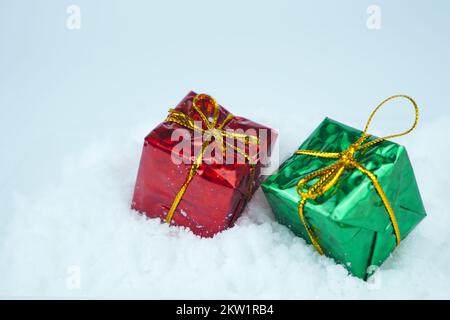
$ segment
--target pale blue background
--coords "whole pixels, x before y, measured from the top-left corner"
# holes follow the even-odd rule
[[[2,208],[8,208],[12,194],[36,189],[56,177],[61,159],[81,151],[90,141],[100,138],[114,139],[128,133],[132,127],[148,120],[148,130],[165,117],[167,108],[175,104],[191,89],[212,94],[236,113],[278,127],[282,131],[294,127],[296,117],[311,117],[311,124],[326,116],[361,125],[373,105],[388,95],[403,92],[414,96],[421,105],[423,121],[429,121],[449,114],[450,1],[367,1],[363,0],[341,1],[234,1],[166,1],[46,0],[36,1],[0,0],[0,200]],[[67,30],[66,25],[66,7],[74,3],[81,7],[81,30]],[[381,30],[370,30],[366,27],[367,7],[374,3],[381,7]],[[297,137],[299,145],[304,137],[303,133]]]

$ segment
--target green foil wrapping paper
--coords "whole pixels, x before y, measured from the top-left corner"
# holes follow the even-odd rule
[[[389,216],[378,194],[369,178],[357,169],[346,169],[336,185],[323,195],[314,200],[310,199],[305,204],[304,215],[326,255],[331,257],[346,267],[353,275],[366,280],[375,269],[387,259],[396,246],[396,239]],[[391,141],[384,141],[355,154],[356,160],[376,175],[393,209],[398,222],[402,241],[426,215],[412,167],[405,148]],[[298,213],[298,204],[301,199],[296,190],[296,186],[300,179],[313,172],[334,163],[337,159],[328,159],[304,155],[293,155],[285,161],[275,173],[266,179],[262,187],[268,201],[278,221],[287,226],[297,235],[311,242]],[[361,137],[362,132],[330,119],[326,118],[304,143],[300,146],[300,150],[311,150],[327,152],[342,152]]]

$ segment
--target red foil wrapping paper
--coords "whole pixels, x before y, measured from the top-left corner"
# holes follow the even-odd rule
[[[254,129],[260,140],[258,145],[252,146],[247,145],[247,151],[252,147],[257,149],[252,152],[253,165],[245,161],[231,161],[232,163],[222,163],[212,156],[205,155],[202,162],[195,175],[189,184],[171,220],[172,225],[188,227],[193,233],[203,237],[210,237],[232,226],[242,212],[250,197],[262,182],[261,169],[263,165],[263,157],[270,157],[271,151],[277,136],[274,130],[241,117],[236,116],[225,125],[223,129],[240,129],[244,131]],[[186,180],[195,157],[194,150],[191,155],[179,154],[186,160],[178,164],[173,161],[172,154],[173,149],[181,142],[171,137],[175,129],[186,129],[177,123],[166,121],[157,126],[145,139],[131,207],[151,218],[158,218],[165,220],[175,197]],[[178,105],[175,109],[184,113],[196,120],[200,120],[192,105],[196,92],[190,92]],[[202,144],[191,131],[191,140],[192,150]],[[219,124],[225,119],[229,113],[224,107],[220,106]],[[201,110],[207,115],[212,110]],[[261,129],[266,131],[267,135],[261,135]],[[234,160],[240,156],[235,152]]]

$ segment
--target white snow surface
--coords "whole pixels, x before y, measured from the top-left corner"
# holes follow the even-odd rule
[[[369,29],[372,1],[350,0],[344,1],[241,1],[175,0],[171,1],[117,0],[75,1],[81,10],[81,30],[67,29],[69,1],[36,1],[0,1],[0,298],[306,298],[377,298],[450,298],[450,173],[449,104],[446,95],[450,90],[450,44],[449,40],[450,2],[409,0],[377,1],[381,11],[381,29]],[[319,256],[312,247],[276,222],[261,191],[257,191],[235,226],[211,239],[201,239],[188,231],[145,218],[129,209],[144,138],[190,90],[210,94],[233,113],[279,130],[281,160],[292,154],[326,116],[356,128],[362,128],[373,107],[391,94],[407,93],[416,99],[421,109],[419,127],[407,137],[393,140],[407,147],[428,215],[383,265],[371,284],[349,276],[344,268],[328,258]],[[387,135],[406,127],[411,115],[403,109],[389,108],[396,115],[379,117],[369,133],[380,135],[377,128]]]
[[[318,255],[312,247],[275,221],[261,190],[258,191],[235,226],[211,239],[203,239],[182,228],[168,226],[155,219],[148,219],[131,210],[130,203],[141,150],[143,130],[138,130],[119,141],[106,140],[92,143],[83,152],[63,161],[58,179],[27,193],[16,194],[13,208],[0,235],[0,296],[15,297],[70,298],[305,298],[450,298],[450,218],[448,207],[449,174],[444,171],[450,160],[449,151],[440,152],[438,157],[429,151],[449,148],[445,135],[449,118],[440,118],[423,125],[404,140],[413,163],[428,215],[383,265],[371,282],[367,283],[349,275],[345,269],[329,258]],[[287,157],[301,141],[283,136],[285,143],[281,150],[282,157]],[[300,130],[306,136],[315,125],[305,122],[305,128]]]

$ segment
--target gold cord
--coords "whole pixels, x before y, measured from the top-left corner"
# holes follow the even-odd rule
[[[197,94],[193,101],[193,108],[200,117],[202,122],[207,128],[205,131],[202,127],[196,125],[194,119],[182,112],[173,109],[169,109],[169,114],[166,121],[176,123],[181,126],[201,133],[204,140],[201,151],[197,155],[183,184],[176,196],[166,217],[166,221],[169,225],[173,217],[174,213],[182,199],[191,181],[196,174],[202,162],[204,153],[213,136],[224,151],[224,145],[231,148],[240,154],[253,165],[253,160],[245,150],[245,144],[248,145],[250,143],[259,144],[259,139],[255,136],[248,135],[226,131],[222,128],[232,120],[234,116],[230,114],[218,125],[220,113],[220,108],[215,99],[208,95],[204,94]],[[211,121],[202,111],[198,104],[199,99],[208,99],[212,104],[214,109]],[[244,149],[239,148],[228,142],[223,138],[231,138],[244,143]],[[250,180],[250,185],[254,182]],[[250,178],[253,179],[253,173]]]

